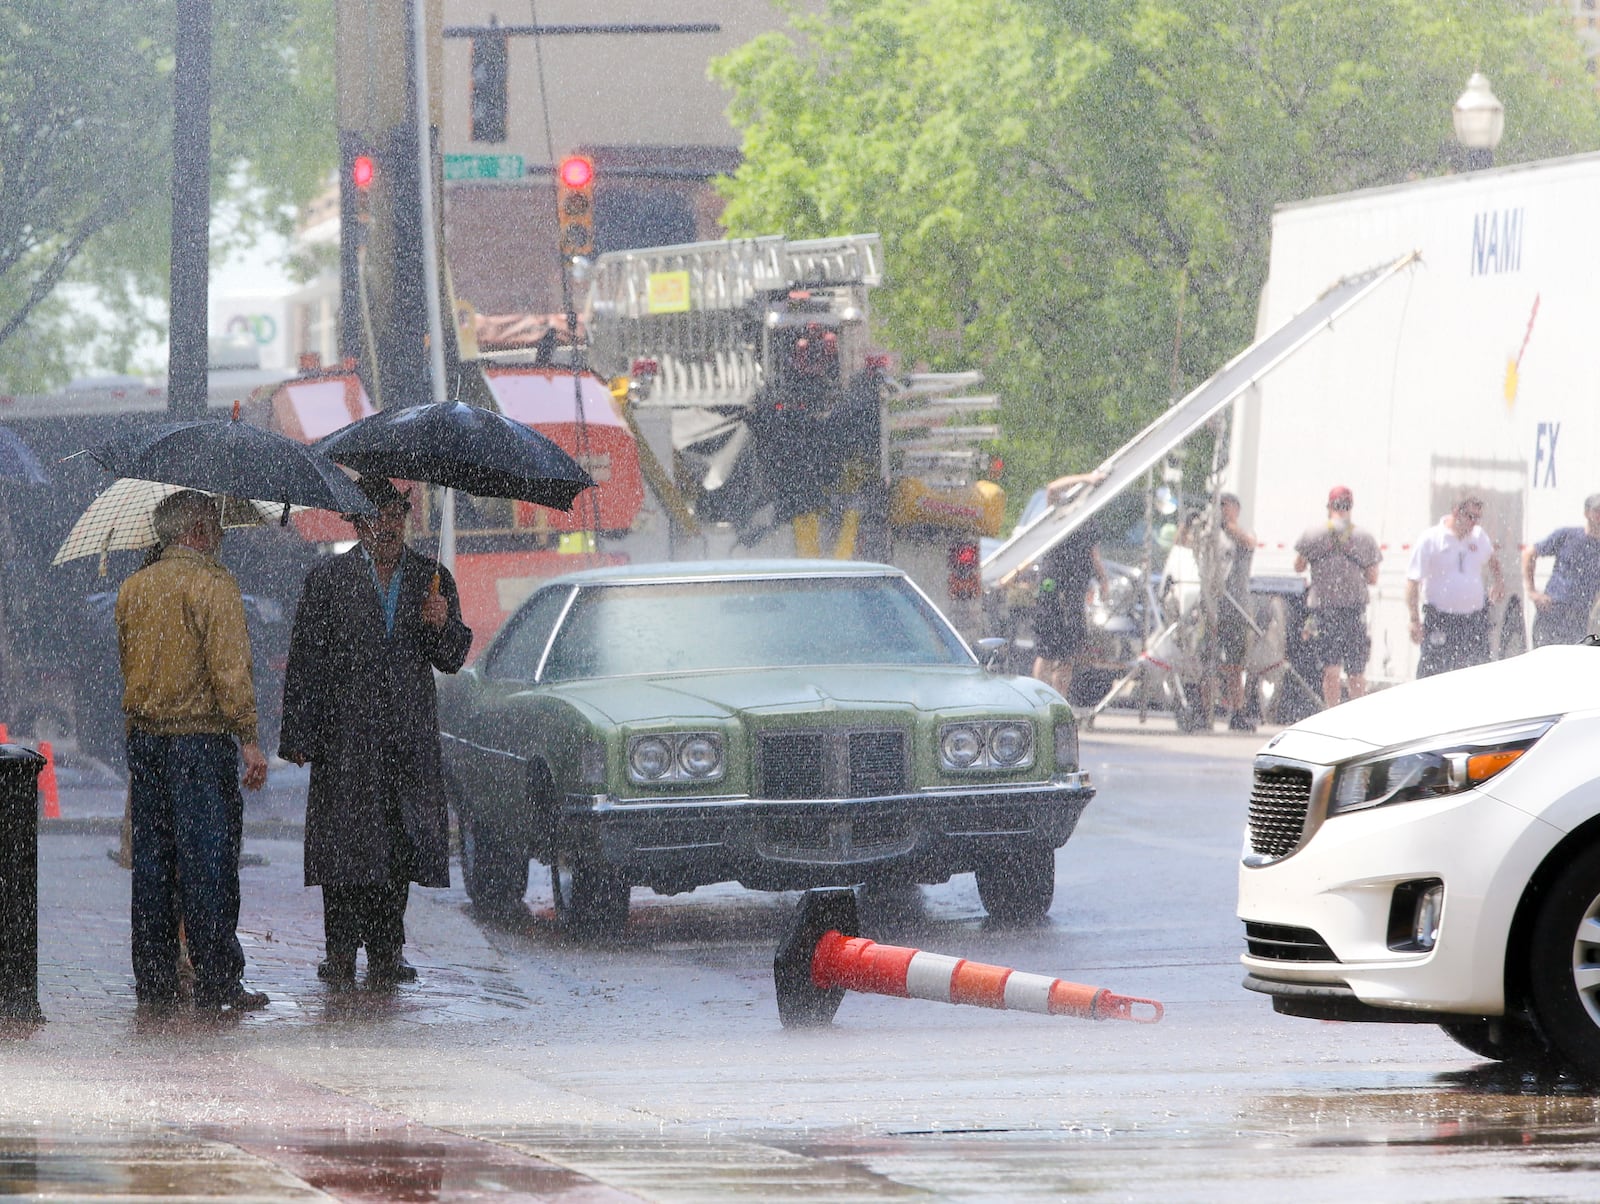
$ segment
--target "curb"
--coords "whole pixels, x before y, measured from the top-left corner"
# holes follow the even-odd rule
[[[122,829],[121,817],[100,816],[79,818],[41,819],[37,822],[39,836],[56,835],[107,835],[120,838]],[[274,840],[304,840],[304,822],[287,820],[247,821],[243,826],[243,836],[247,839]]]

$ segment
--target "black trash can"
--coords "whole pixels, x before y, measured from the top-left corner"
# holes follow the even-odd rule
[[[37,780],[46,760],[32,749],[12,744],[0,744],[0,1020],[39,1022],[45,1020],[38,1001],[37,843],[39,806]]]

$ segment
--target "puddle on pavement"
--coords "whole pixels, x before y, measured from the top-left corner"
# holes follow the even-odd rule
[[[593,1201],[625,1198],[571,1170],[500,1146],[439,1131],[407,1128],[373,1134],[269,1132],[244,1133],[222,1129],[200,1132],[56,1132],[23,1137],[0,1135],[0,1196],[82,1200],[257,1201],[337,1200],[429,1204],[469,1204],[478,1200],[551,1199],[573,1192]]]

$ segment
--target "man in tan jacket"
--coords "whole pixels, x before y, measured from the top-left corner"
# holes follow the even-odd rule
[[[238,865],[242,834],[241,751],[244,787],[257,790],[266,780],[266,760],[257,742],[257,721],[247,628],[241,595],[233,576],[215,559],[223,535],[216,501],[206,494],[185,489],[161,501],[153,516],[162,554],[123,583],[115,609],[128,729],[133,865],[132,900],[132,957],[138,1002],[146,1009],[164,1010],[177,1004],[178,923],[181,916],[196,977],[193,995],[197,1009],[242,1011],[266,1006],[267,996],[243,987],[244,956],[236,934],[240,905]]]

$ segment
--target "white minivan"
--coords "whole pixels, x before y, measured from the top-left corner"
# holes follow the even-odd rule
[[[1436,1024],[1479,1055],[1527,1066],[1557,1066],[1600,1079],[1600,646],[1550,646],[1513,658],[1416,681],[1320,712],[1276,735],[1256,756],[1237,907],[1246,929],[1245,987],[1271,996],[1278,1012],[1319,1019]]]

